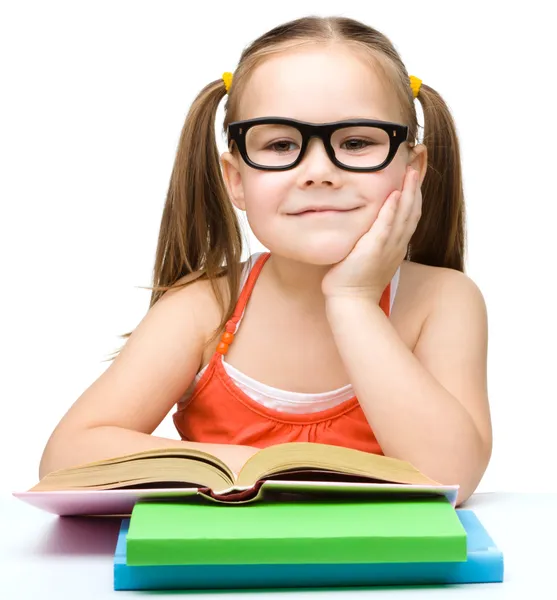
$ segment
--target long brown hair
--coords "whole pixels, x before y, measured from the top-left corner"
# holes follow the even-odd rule
[[[215,116],[220,102],[226,94],[224,80],[218,79],[205,86],[193,102],[183,126],[169,184],[158,240],[149,308],[169,289],[184,286],[201,279],[209,279],[222,312],[222,320],[208,344],[215,339],[233,313],[241,276],[242,239],[240,226],[225,188],[215,136]],[[459,145],[455,126],[448,107],[440,95],[430,86],[422,83],[418,97],[424,113],[423,141],[428,151],[428,167],[422,186],[422,216],[410,243],[408,257],[414,262],[464,271],[465,216]],[[387,37],[369,26],[348,18],[311,16],[294,20],[274,28],[254,41],[243,51],[226,100],[223,129],[226,134],[229,123],[238,119],[240,96],[253,70],[268,56],[289,49],[317,43],[342,43],[366,54],[380,70],[399,103],[403,121],[409,128],[409,140],[417,140],[418,121],[407,71],[400,57]],[[216,280],[225,274],[229,291],[224,295]]]

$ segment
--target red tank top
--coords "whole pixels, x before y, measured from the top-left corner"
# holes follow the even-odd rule
[[[183,441],[244,445],[262,448],[279,443],[292,442],[311,442],[343,446],[378,454],[383,453],[355,396],[333,407],[321,411],[305,414],[295,414],[274,410],[260,404],[243,392],[228,375],[222,363],[223,356],[232,342],[256,281],[270,253],[263,253],[253,267],[241,292],[232,317],[227,323],[220,342],[208,365],[189,398],[179,402],[172,419]],[[390,283],[382,295],[380,306],[386,315],[390,317]]]

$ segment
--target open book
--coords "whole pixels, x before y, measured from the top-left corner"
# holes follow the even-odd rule
[[[157,484],[181,484],[185,486],[199,486],[210,489],[216,495],[253,488],[258,482],[269,478],[304,479],[323,480],[363,479],[378,482],[423,485],[441,485],[422,474],[408,462],[392,458],[338,446],[302,442],[279,444],[260,450],[247,461],[237,475],[220,459],[206,452],[185,448],[158,449],[131,454],[51,472],[29,491],[92,489],[113,489],[134,486]]]
[[[200,495],[218,502],[250,502],[259,498],[263,492],[272,491],[309,494],[338,493],[393,494],[430,493],[444,495],[454,506],[458,489],[458,485],[442,485],[430,479],[406,461],[338,446],[301,442],[274,445],[259,451],[246,462],[237,475],[220,459],[206,452],[187,448],[168,448],[129,454],[52,472],[41,479],[39,483],[26,492],[14,492],[14,496],[39,508],[58,514],[91,514],[128,513],[138,499]]]

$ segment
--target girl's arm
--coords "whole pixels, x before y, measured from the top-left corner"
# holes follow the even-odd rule
[[[130,337],[123,349],[106,371],[85,391],[69,410],[52,433],[43,453],[39,470],[39,478],[54,470],[134,452],[165,447],[192,447],[212,453],[226,462],[235,473],[257,449],[249,447],[187,442],[162,438],[150,435],[170,411],[193,380],[201,362],[207,320],[207,307],[214,307],[208,282],[196,282],[184,288],[166,293],[151,309]]]
[[[476,488],[489,462],[492,445],[492,433],[487,391],[487,315],[482,295],[473,282],[460,272],[444,270],[439,277],[432,309],[425,322],[413,353],[405,345],[382,310],[375,303],[361,298],[341,297],[327,298],[327,314],[340,353],[363,410],[385,454],[407,460],[431,478],[445,484],[460,484],[458,504],[466,500]]]
[[[40,478],[55,470],[104,459],[124,454],[154,449],[184,447],[195,448],[209,453],[221,459],[231,468],[234,473],[238,473],[246,461],[260,449],[247,446],[237,446],[222,444],[200,443],[182,441],[153,436],[149,434],[117,426],[106,425],[87,428],[61,434],[57,433],[57,441],[50,440],[43,454],[39,470]]]

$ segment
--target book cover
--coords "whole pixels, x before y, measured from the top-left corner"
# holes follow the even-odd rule
[[[429,585],[491,583],[502,582],[504,578],[504,556],[472,510],[457,509],[456,513],[466,532],[467,544],[467,553],[465,562],[377,563],[330,564],[216,565],[153,566],[130,566],[126,564],[126,538],[129,526],[129,519],[123,519],[114,556],[114,590],[125,590],[261,589],[328,587],[345,587],[391,585]]]
[[[261,503],[248,506],[239,506],[181,503],[141,502],[134,505],[127,537],[127,561],[129,565],[242,564],[311,563],[427,562],[462,561],[466,560],[466,533],[450,503],[444,498],[417,498],[412,500],[340,501],[301,501]]]
[[[258,488],[256,493],[244,499],[216,497],[206,488],[194,487],[167,487],[102,490],[65,490],[12,492],[13,497],[44,511],[62,516],[93,515],[113,515],[130,516],[134,505],[141,500],[154,499],[175,499],[201,496],[213,502],[254,503],[264,498],[266,492],[283,492],[303,494],[308,497],[313,496],[344,497],[348,494],[368,498],[377,498],[386,495],[400,494],[410,497],[417,495],[443,496],[455,507],[458,491],[458,485],[436,486],[401,484],[319,481],[265,480]]]

